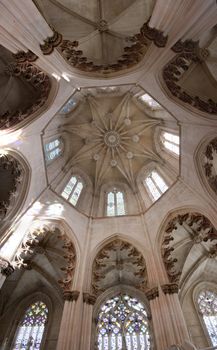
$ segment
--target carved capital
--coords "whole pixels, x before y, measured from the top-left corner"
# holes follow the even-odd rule
[[[80,292],[78,291],[64,291],[63,297],[64,295],[64,300],[69,301],[76,301],[78,299]]]
[[[31,62],[35,62],[38,58],[38,56],[31,51],[29,49],[27,52],[23,51],[20,51],[13,55],[13,56],[18,63]]]
[[[44,55],[48,55],[52,53],[55,47],[57,47],[62,41],[62,35],[56,31],[54,29],[52,36],[47,38],[44,40],[44,44],[40,45],[41,50]]]
[[[14,272],[14,268],[10,263],[10,262],[5,259],[1,257],[0,258],[0,271],[3,276],[8,277]]]
[[[176,283],[171,283],[167,284],[161,285],[162,290],[164,293],[165,294],[171,294],[178,293],[178,284]]]
[[[93,294],[87,293],[89,292],[84,292],[83,295],[83,299],[84,303],[91,304],[89,305],[94,305],[96,300],[96,296]]]
[[[159,297],[159,292],[158,287],[154,287],[150,289],[145,292],[145,294],[148,300],[151,301],[149,300],[153,300],[158,297]]]

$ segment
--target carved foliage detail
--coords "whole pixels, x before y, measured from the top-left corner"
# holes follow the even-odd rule
[[[53,228],[47,227],[43,227],[32,231],[27,234],[24,239],[17,251],[17,253],[14,259],[13,266],[16,268],[27,268],[25,269],[31,268],[31,262],[36,254],[43,254],[46,249],[43,246],[43,241],[47,234],[52,232],[54,234],[57,230],[54,226]],[[64,275],[62,279],[58,281],[64,292],[64,293],[71,290],[73,277],[76,264],[76,255],[74,246],[70,239],[64,233],[59,235],[56,237],[64,242],[62,247],[65,252],[64,258],[67,264],[63,267],[61,269]]]
[[[217,175],[214,167],[213,164],[214,159],[214,155],[217,154],[217,137],[216,137],[208,144],[205,150],[205,160],[204,167],[205,175],[207,178],[208,182],[210,186],[217,195]]]
[[[217,103],[210,99],[206,101],[197,96],[194,96],[180,87],[179,82],[186,71],[188,70],[192,63],[200,63],[206,60],[209,55],[209,51],[204,48],[199,48],[199,43],[191,40],[186,40],[185,42],[179,41],[171,48],[177,55],[164,67],[163,72],[163,78],[165,82],[167,87],[172,94],[183,102],[188,104],[204,112],[212,114],[217,114]]]
[[[106,282],[109,274],[113,270],[113,277],[116,276],[116,280],[112,282],[112,285],[123,282],[124,277],[123,276],[126,271],[131,271],[131,276],[129,281],[124,281],[124,283],[130,283],[141,290],[146,290],[147,286],[147,278],[145,261],[141,253],[137,249],[127,242],[123,241],[118,238],[105,246],[97,255],[94,261],[92,271],[92,289],[94,294],[97,295],[105,290],[110,284]]]
[[[8,199],[4,198],[4,200],[0,200],[0,221],[4,219],[9,211],[12,209],[16,202],[16,200],[19,195],[19,189],[24,175],[22,166],[20,164],[14,157],[8,154],[2,154],[4,155],[0,155],[0,168],[1,172],[4,172],[4,170],[10,173],[10,177],[12,178],[12,186],[9,190],[7,198]]]
[[[168,223],[165,231],[163,240],[162,245],[162,256],[164,263],[170,282],[178,282],[181,275],[181,271],[176,271],[176,264],[178,261],[173,255],[174,247],[172,246],[172,242],[174,239],[173,235],[177,229],[179,225],[184,226],[188,230],[189,236],[191,240],[191,244],[197,244],[203,242],[211,242],[217,239],[217,231],[212,224],[207,218],[200,214],[196,213],[187,213],[182,215],[178,215],[174,218]],[[210,249],[211,258],[212,253],[216,251],[216,243]]]
[[[76,49],[79,45],[79,41],[62,40],[62,36],[55,31],[52,37],[46,39],[44,45],[41,45],[41,49],[44,55],[50,54],[53,50],[55,46],[58,50],[69,64],[74,67],[83,71],[88,72],[108,73],[115,72],[120,70],[129,68],[135,65],[140,62],[143,58],[145,54],[150,43],[153,42],[156,46],[161,47],[165,47],[167,40],[167,36],[164,36],[162,31],[149,27],[148,23],[145,23],[141,28],[139,33],[127,39],[131,45],[124,48],[124,52],[120,58],[113,64],[103,65],[99,65],[95,64],[86,57],[84,57],[82,51]]]
[[[50,91],[51,86],[49,78],[47,74],[42,71],[35,65],[33,63],[38,57],[30,51],[26,53],[24,52],[19,52],[16,54],[14,56],[16,60],[15,63],[12,63],[7,66],[6,73],[11,76],[21,77],[20,78],[25,81],[29,84],[36,90],[40,92],[40,95],[36,101],[30,106],[24,110],[17,110],[12,113],[8,111],[2,115],[0,115],[0,129],[6,129],[11,127],[21,122],[35,112],[41,107],[43,106],[47,99]]]

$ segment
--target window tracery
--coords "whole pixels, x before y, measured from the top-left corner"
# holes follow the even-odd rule
[[[179,150],[180,141],[179,136],[172,133],[167,132],[163,132],[161,136],[161,140],[164,147],[168,150],[176,154],[177,155],[179,155],[180,151]]]
[[[16,336],[15,342],[12,350],[24,350],[28,349],[31,350],[37,350],[41,348],[41,344],[48,316],[48,309],[46,305],[41,301],[37,301],[28,307],[22,320],[18,327],[18,330]]]
[[[107,216],[114,216],[125,215],[125,208],[124,197],[124,193],[116,188],[112,188],[114,189],[110,191],[107,193],[107,208],[106,212]]]
[[[73,175],[65,187],[61,195],[62,195],[62,197],[69,201],[72,205],[76,206],[77,203],[82,191],[84,186],[83,183],[82,179],[80,177]]]
[[[102,305],[98,316],[97,329],[97,350],[120,350],[124,349],[129,350],[146,350],[151,348],[150,330],[147,312],[143,304],[136,299],[126,294],[121,294],[108,300]]]
[[[148,189],[150,194],[154,201],[155,201],[160,198],[163,193],[168,189],[168,186],[164,180],[155,169],[145,178],[144,183],[144,185],[147,186]]]
[[[58,157],[61,153],[62,151],[62,147],[60,139],[56,139],[52,141],[45,144],[45,157],[47,162],[49,162],[53,160]]]
[[[202,314],[203,320],[204,323],[211,341],[212,345],[215,346],[217,345],[217,294],[214,292],[210,290],[203,290],[199,295],[197,300],[200,313]]]

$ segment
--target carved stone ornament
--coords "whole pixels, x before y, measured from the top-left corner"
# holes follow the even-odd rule
[[[217,114],[217,103],[211,99],[203,100],[199,97],[192,94],[184,90],[179,84],[180,80],[184,74],[190,67],[192,63],[201,63],[206,60],[209,55],[208,49],[199,47],[199,42],[197,41],[187,40],[183,42],[179,41],[171,48],[177,55],[164,67],[163,72],[163,78],[167,87],[173,96],[174,96],[183,102],[192,106],[203,112],[211,114]]]
[[[167,36],[164,36],[163,32],[155,28],[151,28],[147,21],[141,28],[139,33],[127,39],[132,45],[124,48],[124,52],[117,62],[112,64],[102,65],[95,64],[86,57],[83,56],[83,51],[76,49],[79,45],[79,41],[62,40],[62,35],[55,31],[53,32],[53,36],[44,40],[44,44],[40,46],[43,53],[45,55],[51,54],[56,46],[58,50],[67,62],[73,67],[86,72],[110,73],[125,69],[130,68],[139,63],[143,58],[151,42],[153,42],[158,48],[165,47],[167,40]],[[105,22],[99,24],[100,28],[99,31],[106,31],[107,27]]]
[[[20,51],[15,54],[13,54],[14,59],[15,57],[16,62],[20,63],[29,62],[35,62],[38,58],[38,56],[31,51],[29,49],[27,52],[21,51]]]
[[[14,269],[13,266],[10,264],[11,263],[2,257],[0,257],[0,271],[3,276],[8,277],[14,272]]]
[[[24,52],[19,52],[13,56],[16,58],[15,63],[8,64],[6,71],[7,74],[11,76],[19,77],[23,80],[38,92],[40,92],[38,99],[32,104],[28,107],[22,110],[22,109],[11,112],[8,111],[0,116],[0,129],[6,129],[14,126],[18,124],[23,121],[40,108],[42,107],[47,100],[51,88],[51,84],[48,75],[42,71],[35,65],[33,63],[38,57],[30,51],[26,53]]]
[[[171,283],[162,285],[161,284],[161,288],[165,295],[166,294],[173,294],[178,293],[179,287],[178,289],[178,284],[176,283]]]
[[[89,305],[94,305],[96,300],[96,296],[87,292],[84,292],[83,295],[83,299],[84,303],[91,304]]]
[[[115,239],[110,243],[107,244],[97,255],[94,261],[92,271],[92,290],[94,295],[98,295],[106,289],[112,286],[117,285],[122,283],[127,284],[133,285],[144,292],[147,288],[147,277],[145,261],[141,253],[134,247],[130,243],[123,241],[119,239]]]
[[[64,295],[63,293],[64,299],[66,301],[71,301],[69,302],[76,301],[77,301],[78,298],[80,293],[79,291],[64,291]]]
[[[53,29],[53,34],[52,36],[47,38],[44,40],[44,44],[40,45],[41,51],[42,51],[44,55],[48,55],[52,53],[55,47],[57,47],[62,41],[62,35],[56,31],[54,30]]]
[[[217,175],[214,166],[213,167],[214,154],[217,154],[217,137],[216,137],[208,144],[205,150],[205,156],[204,169],[205,175],[207,179],[209,184],[213,191],[217,194]]]
[[[150,289],[145,292],[145,294],[147,298],[149,301],[153,300],[158,297],[159,297],[159,291],[158,287],[154,287]]]
[[[47,234],[51,232],[54,234],[58,229],[54,228],[56,227],[51,228],[46,226],[36,229],[29,233],[25,236],[23,241],[17,251],[13,264],[15,268],[24,268],[28,269],[31,265],[31,261],[36,254],[43,254],[44,250],[41,244],[43,245],[43,241]],[[74,272],[76,264],[76,255],[74,246],[70,239],[64,234],[58,234],[57,238],[63,241],[63,250],[65,250],[65,255],[63,256],[66,262],[66,266],[62,267],[60,271],[63,271],[64,277],[60,280],[58,282],[62,288],[64,292],[70,291],[72,285],[72,281],[74,276]]]
[[[0,196],[0,221],[6,218],[7,215],[14,206],[19,196],[19,191],[21,183],[23,179],[23,176],[24,172],[22,167],[18,161],[12,156],[9,154],[0,154],[0,169],[1,173],[6,174],[2,176],[7,176],[9,185],[8,186],[8,193],[6,190],[4,194],[3,195],[3,190]],[[6,187],[6,182],[5,185]]]
[[[162,244],[162,256],[164,263],[170,282],[178,282],[181,275],[181,271],[176,271],[175,266],[178,261],[173,255],[174,247],[171,246],[172,242],[174,239],[173,235],[177,229],[179,225],[186,227],[188,231],[189,237],[191,240],[191,244],[197,244],[203,242],[211,242],[217,239],[217,231],[210,221],[204,216],[200,214],[196,213],[187,213],[182,215],[178,215],[171,220],[167,225],[164,236]]]

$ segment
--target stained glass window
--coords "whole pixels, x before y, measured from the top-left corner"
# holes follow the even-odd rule
[[[26,311],[24,317],[18,327],[16,338],[13,348],[13,350],[37,350],[41,348],[41,344],[48,316],[48,309],[46,305],[41,301],[37,301],[30,306]]]
[[[154,201],[161,197],[161,196],[168,188],[167,184],[165,182],[161,176],[154,170],[148,175],[144,181],[144,184],[147,186],[150,193]]]
[[[97,321],[97,342],[98,350],[146,350],[150,349],[151,344],[149,323],[146,310],[143,304],[137,300],[137,299],[125,294],[121,294],[106,301],[101,307]]]
[[[60,111],[60,114],[67,114],[71,112],[74,108],[76,105],[76,101],[72,98],[70,98],[62,108]]]
[[[125,215],[125,211],[124,196],[123,192],[120,191],[115,188],[113,190],[107,193],[107,216]]]
[[[83,187],[83,182],[81,178],[77,176],[72,176],[71,178],[65,187],[62,193],[62,197],[63,197],[68,200],[71,204],[75,206],[77,203],[82,191]]]
[[[62,150],[60,139],[56,139],[48,143],[46,143],[44,147],[45,151],[45,157],[47,162],[51,161],[58,157],[61,154]]]
[[[143,95],[139,97],[139,100],[145,104],[152,109],[157,109],[161,108],[160,104],[155,101],[151,96],[146,93],[144,94]]]
[[[215,346],[217,345],[217,293],[214,292],[210,290],[205,290],[200,293],[198,299],[198,304],[199,310],[202,315],[203,319],[205,325],[211,341],[212,345]]]
[[[163,132],[161,136],[161,139],[163,144],[165,148],[174,153],[178,155],[179,155],[179,146],[180,142],[179,140],[179,136],[171,133],[165,132]]]

